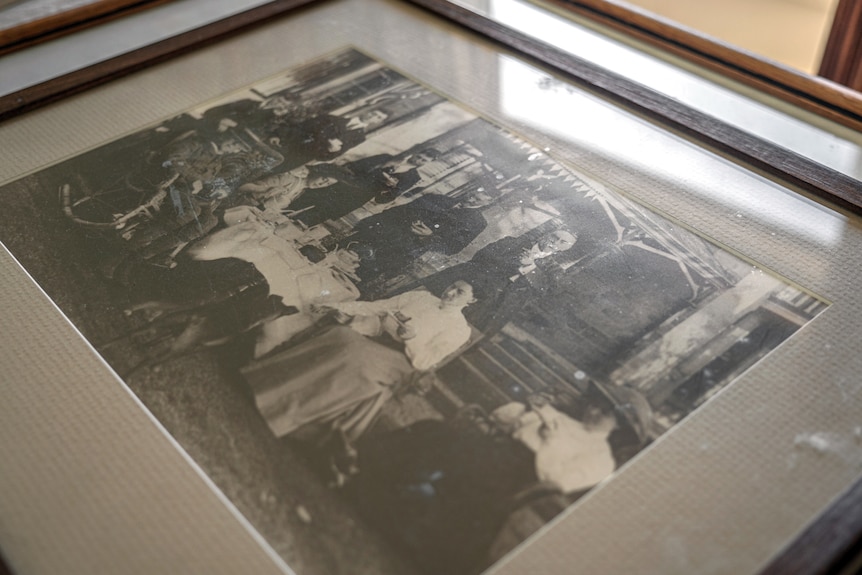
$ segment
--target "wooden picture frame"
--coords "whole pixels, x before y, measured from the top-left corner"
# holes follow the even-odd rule
[[[787,151],[763,146],[759,139],[676,103],[672,99],[635,85],[586,61],[579,60],[563,52],[452,3],[420,0],[412,0],[418,4],[557,69],[571,78],[588,84],[625,103],[668,123],[672,128],[682,130],[698,137],[706,144],[726,151],[755,166],[783,178],[809,192],[829,198],[842,206],[857,210],[862,204],[862,198],[854,179],[843,176]],[[215,23],[26,89],[0,97],[0,122],[4,119],[133,72],[247,29],[270,18],[296,10],[308,4],[310,0],[277,0],[249,10],[239,15]],[[846,111],[851,118],[859,104],[851,103]],[[846,100],[851,95],[832,92]]]
[[[0,29],[2,36],[0,43],[0,55],[21,49],[93,26],[149,8],[156,6],[169,0],[91,0],[93,1],[66,9],[55,10],[50,6],[43,8],[43,12],[37,12],[32,16],[26,13],[14,20],[10,20],[10,25]]]
[[[778,180],[784,189],[808,194],[829,205],[851,221],[855,221],[862,206],[858,182],[785,150],[776,147],[679,104],[668,98],[631,83],[586,61],[582,61],[451,3],[428,0],[413,0],[426,10],[443,16],[462,27],[471,29],[495,44],[495,49],[530,62],[612,104],[690,142],[695,147],[732,158],[735,165]],[[0,118],[26,126],[29,120],[39,114],[25,114],[55,101],[61,106],[66,98],[184,54],[192,55],[195,50],[215,46],[218,42],[262,26],[275,16],[284,14],[286,19],[303,17],[305,7],[311,10],[326,3],[297,0],[280,0],[136,52],[122,56],[72,74],[0,99]],[[827,571],[843,566],[848,552],[858,537],[858,529],[827,516],[814,526],[814,533],[788,549],[790,559],[779,558],[772,569],[782,572],[781,561],[797,562],[804,555],[814,556],[819,567]],[[845,530],[830,540],[834,544],[826,554],[812,555],[809,540],[820,540],[843,525]],[[858,485],[841,504],[837,509],[858,507]],[[663,203],[659,195],[652,195],[645,201],[658,204],[661,211],[669,210],[670,202]],[[801,437],[799,445],[808,445],[807,439]],[[464,33],[450,30],[453,35]]]
[[[818,74],[824,77],[847,86],[855,90],[862,88],[862,76],[860,76],[860,64],[862,56],[860,49],[860,24],[862,24],[862,16],[857,5],[845,0],[841,0],[837,5],[834,19],[834,23],[829,35]]]
[[[856,129],[860,128],[859,119],[862,109],[862,99],[851,84],[851,72],[838,72],[838,58],[848,59],[846,55],[838,55],[842,24],[849,19],[850,3],[844,7],[840,17],[836,17],[836,38],[827,49],[819,76],[812,76],[745,50],[736,47],[627,3],[614,0],[590,0],[558,1],[552,0],[549,5],[561,11],[582,16],[708,69]]]

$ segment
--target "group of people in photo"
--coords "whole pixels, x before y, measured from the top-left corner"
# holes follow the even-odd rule
[[[105,275],[128,287],[130,330],[102,347],[107,353],[124,338],[135,337],[150,346],[122,375],[206,348],[231,344],[248,350],[236,373],[250,391],[256,408],[274,436],[310,446],[325,480],[355,498],[366,517],[430,572],[472,573],[506,553],[537,527],[518,517],[530,502],[553,498],[559,511],[618,467],[612,434],[628,433],[627,445],[648,441],[646,408],[624,413],[616,408],[633,399],[621,399],[598,384],[588,393],[574,389],[565,401],[550,392],[506,403],[490,413],[462,404],[451,417],[423,417],[375,431],[375,424],[395,396],[435,389],[438,369],[478,340],[503,328],[508,315],[582,257],[578,231],[566,225],[556,197],[543,191],[548,178],[502,130],[476,117],[441,127],[428,124],[431,110],[442,98],[426,91],[399,99],[377,92],[350,93],[350,100],[337,100],[340,84],[326,75],[322,80],[265,96],[256,93],[167,121],[120,146],[92,153],[94,164],[106,159],[124,165],[123,194],[100,195],[112,185],[103,172],[86,182],[68,182],[60,199],[65,215],[84,230],[101,232],[117,250],[104,264]],[[128,198],[130,189],[137,199],[99,220],[99,206],[116,195]],[[494,141],[506,154],[485,147]]]

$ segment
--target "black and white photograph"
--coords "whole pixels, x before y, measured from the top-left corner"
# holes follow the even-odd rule
[[[648,447],[827,308],[824,298],[636,202],[637,190],[615,191],[514,133],[355,48],[345,48],[14,181],[1,189],[0,239],[88,342],[249,523],[297,575],[477,575],[525,544],[636,456],[649,457]]]

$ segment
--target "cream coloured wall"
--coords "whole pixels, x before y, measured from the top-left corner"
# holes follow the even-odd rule
[[[665,17],[736,46],[800,70],[816,74],[838,0],[626,0],[631,4]]]

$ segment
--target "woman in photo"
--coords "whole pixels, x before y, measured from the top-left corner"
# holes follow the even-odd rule
[[[408,383],[418,375],[427,372],[468,342],[472,332],[461,310],[474,301],[472,287],[464,281],[454,282],[439,299],[425,290],[414,290],[389,299],[370,302],[351,302],[333,303],[317,310],[333,315],[335,322],[317,335],[255,361],[241,371],[252,389],[258,409],[275,435],[281,438],[311,424],[321,428],[324,437],[339,436],[349,447],[369,428],[382,407],[397,388]]]

